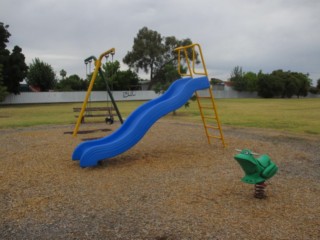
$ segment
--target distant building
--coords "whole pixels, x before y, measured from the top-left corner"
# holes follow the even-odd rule
[[[41,91],[40,87],[28,85],[27,83],[21,83],[19,88],[20,92],[39,92]]]
[[[31,92],[31,89],[30,89],[28,84],[24,83],[21,83],[19,89],[20,92]]]
[[[141,90],[148,90],[148,88],[150,81],[148,80],[141,80],[140,79],[139,84],[141,88]]]

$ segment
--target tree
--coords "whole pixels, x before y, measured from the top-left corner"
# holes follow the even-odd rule
[[[271,75],[273,75],[277,77],[280,84],[279,85],[281,84],[281,91],[280,96],[283,98],[288,97],[286,98],[290,98],[295,95],[298,97],[303,96],[307,96],[311,84],[311,80],[309,78],[308,74],[298,73],[299,72],[284,71],[280,69],[281,70],[276,70],[271,73]]]
[[[3,84],[3,78],[2,73],[3,69],[3,65],[0,64],[0,102],[2,102],[8,94],[6,87]]]
[[[139,84],[139,78],[137,74],[130,69],[124,71],[120,70],[120,65],[119,61],[114,61],[116,62],[107,62],[103,67],[104,72],[110,88],[112,89],[110,90],[130,90],[137,89]]]
[[[68,77],[60,81],[56,84],[56,90],[63,91],[86,91],[87,89],[88,83],[87,81],[82,79],[77,75],[75,74],[76,75],[71,75]]]
[[[257,88],[259,96],[268,98],[273,97],[291,98],[295,95],[298,97],[303,96],[307,96],[308,92],[310,88],[311,81],[309,78],[308,74],[298,73],[299,72],[283,71],[282,69],[273,71],[271,74],[262,74],[261,71],[258,75]]]
[[[278,81],[276,82],[277,84],[271,89],[274,93],[275,98],[276,97],[280,97],[284,98],[286,97],[290,98],[295,94],[297,86],[296,83],[295,79],[290,75],[290,72],[285,72],[281,69],[277,70],[275,70],[270,74]]]
[[[27,75],[28,67],[25,62],[25,57],[22,53],[22,49],[20,47],[16,46],[15,46],[9,58],[9,65],[7,70],[8,72],[9,77],[5,79],[4,83],[8,89],[8,91],[13,93],[16,94],[20,93],[20,83],[25,79]]]
[[[257,91],[257,85],[258,77],[256,73],[250,72],[245,72],[243,76],[246,87],[246,89],[244,90],[251,92]]]
[[[27,75],[27,83],[32,86],[38,87],[43,91],[47,91],[54,88],[56,84],[56,79],[55,74],[51,65],[41,61],[39,58],[35,58],[32,62],[29,67],[29,71]]]
[[[292,74],[295,79],[296,79],[297,83],[297,89],[296,94],[298,98],[301,96],[305,97],[306,96],[308,95],[308,92],[311,86],[311,84],[312,80],[310,79],[308,74],[299,73],[297,72],[293,72]]]
[[[9,37],[12,35],[8,32],[9,25],[5,25],[0,21],[0,63],[2,66],[2,72],[3,84],[7,89],[7,91],[16,94],[20,93],[20,82],[22,82],[26,76],[28,68],[25,62],[25,58],[23,54],[22,55],[22,50],[19,46],[15,46],[11,54],[6,48],[9,41]]]
[[[177,70],[177,67],[172,63],[168,63],[163,66],[163,68],[158,72],[157,76],[158,80],[155,85],[155,87],[154,89],[156,93],[162,93],[166,91],[174,80],[178,79],[180,76]]]
[[[139,78],[137,74],[131,70],[126,70],[124,71],[120,70],[120,65],[119,61],[116,61],[112,62],[106,62],[102,67],[102,72],[104,75],[104,80],[99,74],[97,77],[94,85],[93,90],[98,91],[106,91],[107,86],[105,81],[107,81],[108,85],[111,90],[130,90],[137,89],[139,84]]]
[[[162,71],[168,68],[170,62],[173,66],[177,66],[177,54],[172,50],[175,48],[182,45],[189,45],[193,42],[189,39],[177,40],[174,36],[168,37],[162,37],[160,33],[149,29],[146,27],[141,28],[137,35],[134,39],[134,43],[131,51],[127,53],[123,60],[129,67],[134,69],[137,73],[141,69],[146,73],[150,73],[150,79],[149,90],[156,83],[162,80],[161,78],[163,75]]]
[[[230,75],[230,80],[232,83],[234,90],[239,91],[251,91],[249,92],[257,91],[257,86],[258,76],[256,73],[250,72],[243,72],[242,67],[238,66],[235,66]]]
[[[5,45],[9,42],[9,38],[11,35],[8,30],[9,26],[10,25],[4,25],[4,23],[0,22],[0,50],[6,49],[7,45]]]
[[[309,90],[310,93],[313,94],[318,94],[320,92],[319,89],[313,86],[311,86]]]
[[[62,80],[64,80],[67,74],[67,73],[63,68],[60,72],[60,76],[62,77]]]
[[[214,85],[223,85],[224,83],[224,81],[220,79],[216,78],[211,78],[210,81],[211,84]]]
[[[246,91],[247,89],[247,85],[246,81],[244,77],[244,74],[242,70],[242,67],[238,66],[235,66],[230,75],[230,81],[232,82],[234,90],[239,91]]]
[[[135,90],[139,89],[139,78],[137,74],[131,70],[129,68],[128,70],[122,71],[118,71],[112,83],[112,90]]]
[[[102,71],[104,74],[105,80],[103,81],[100,77],[100,90],[105,91],[106,91],[107,86],[106,85],[106,80],[111,91],[112,90],[124,90],[118,83],[116,77],[117,79],[117,76],[120,72],[120,63],[119,61],[116,61],[112,62],[106,62],[102,67]]]
[[[157,93],[166,91],[173,81],[174,81],[181,77],[178,71],[177,52],[174,51],[175,48],[179,46],[184,46],[191,45],[192,41],[188,38],[183,40],[177,40],[174,36],[164,37],[164,47],[165,51],[161,59],[159,58],[160,63],[158,68],[155,71],[153,82],[156,85],[155,90]],[[180,67],[180,72],[185,74],[187,71],[187,67],[182,65]],[[187,53],[189,59],[192,59],[192,50],[188,48]],[[180,57],[185,63],[185,57],[184,55]],[[198,53],[196,56],[196,63],[199,63],[198,58]]]
[[[165,50],[162,41],[161,33],[160,35],[157,31],[150,30],[146,27],[142,27],[144,28],[140,29],[137,35],[134,39],[134,43],[132,49],[132,51],[127,53],[122,62],[127,63],[130,68],[134,68],[138,72],[140,68],[146,73],[150,73],[150,80],[152,83],[154,79],[155,71],[156,67],[160,67],[161,56],[164,54]]]
[[[309,88],[309,92],[313,94],[319,94],[320,92],[320,79],[317,80],[317,85],[316,86],[312,86]]]
[[[177,70],[177,66],[174,65],[173,62],[169,62],[163,66],[157,73],[157,76],[159,80],[155,83],[154,91],[157,93],[163,93],[170,87],[171,83],[180,77],[180,76]],[[188,106],[189,108],[190,103],[191,102],[187,101],[184,106],[187,108]],[[180,72],[185,73],[186,71],[186,69],[182,68]],[[176,110],[174,110],[172,115],[176,115]],[[191,98],[192,101],[196,100],[195,98]]]
[[[265,74],[260,71],[258,75],[257,87],[258,95],[265,98],[270,98],[277,97],[281,96],[281,95],[283,91],[283,84],[279,76],[278,76],[274,74]]]

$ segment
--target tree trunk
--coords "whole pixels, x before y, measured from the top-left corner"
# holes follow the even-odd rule
[[[153,71],[153,63],[151,63],[150,66],[150,81],[148,85],[148,90],[152,90],[151,89],[154,83],[153,82],[153,76],[154,78],[153,74],[154,76]]]

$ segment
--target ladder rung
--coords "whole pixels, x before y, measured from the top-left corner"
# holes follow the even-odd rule
[[[214,102],[214,99],[212,94],[210,91],[210,96],[198,96],[198,94],[196,94],[196,95],[201,116],[206,133],[207,138],[209,143],[210,143],[210,138],[220,139],[222,142],[224,146],[226,146],[224,140],[221,128],[219,124],[219,121]],[[208,106],[208,102],[204,103],[205,106],[202,106],[202,103],[200,99],[211,99],[212,101],[212,105]],[[217,132],[213,131],[214,130],[220,130],[220,136],[218,135],[210,135],[209,132],[212,134],[217,134]],[[206,109],[213,110],[213,114],[209,114],[206,112],[209,112],[202,109]],[[215,120],[217,123],[217,125],[211,121],[209,120]],[[211,131],[209,131],[209,129],[214,129]],[[214,124],[212,125],[206,125],[208,124]]]
[[[218,119],[216,117],[208,116],[203,116],[204,118],[209,119]]]
[[[221,139],[223,139],[219,136],[208,135],[208,137],[212,138]]]
[[[207,128],[215,129],[219,129],[219,127],[211,126],[206,125]]]

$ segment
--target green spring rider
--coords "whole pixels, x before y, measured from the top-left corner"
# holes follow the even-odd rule
[[[274,162],[270,158],[268,155],[262,155],[256,159],[253,155],[259,155],[255,153],[248,149],[241,150],[237,150],[241,152],[233,157],[238,162],[245,173],[245,176],[241,180],[246,183],[251,184],[255,184],[255,198],[265,198],[265,194],[264,191],[266,186],[265,181],[269,179],[275,175],[278,170],[278,168]]]

